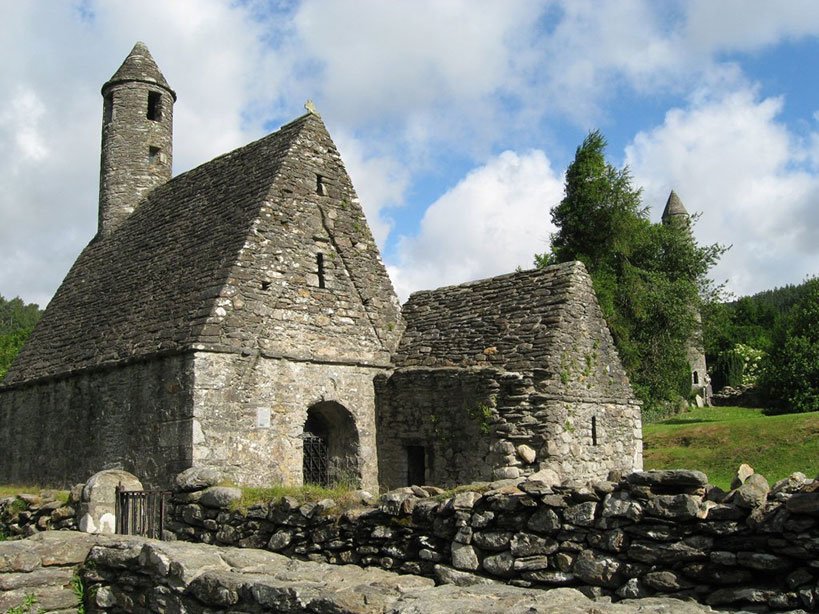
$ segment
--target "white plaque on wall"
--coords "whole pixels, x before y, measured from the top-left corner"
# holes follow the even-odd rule
[[[271,422],[271,413],[270,408],[261,407],[256,409],[256,428],[270,428]]]

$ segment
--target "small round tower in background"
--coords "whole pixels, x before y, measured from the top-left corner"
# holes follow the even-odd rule
[[[140,201],[154,188],[168,181],[172,173],[172,130],[173,106],[177,96],[167,82],[144,44],[138,41],[121,66],[101,89],[104,100],[101,155],[98,234],[108,234],[117,228],[134,210]]]
[[[696,326],[693,334],[688,344],[687,353],[687,358],[691,371],[691,379],[692,393],[696,394],[697,403],[711,404],[711,393],[710,378],[707,372],[706,358],[704,352],[702,322],[700,311],[695,308],[694,315]],[[669,196],[661,218],[663,224],[670,225],[675,225],[686,230],[694,241],[691,226],[691,217],[677,194],[672,190]]]

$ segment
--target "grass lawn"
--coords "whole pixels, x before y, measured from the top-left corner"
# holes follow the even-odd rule
[[[15,496],[24,493],[38,495],[44,490],[51,492],[55,499],[60,500],[64,502],[68,500],[69,491],[59,490],[28,485],[8,485],[0,484],[0,498]]]
[[[710,482],[725,489],[729,487],[734,474],[740,464],[747,463],[773,483],[799,470],[810,478],[815,478],[819,472],[819,412],[766,416],[760,410],[735,407],[696,408],[654,424],[644,425],[644,465],[646,469],[666,469],[679,468],[700,470],[707,474]]]

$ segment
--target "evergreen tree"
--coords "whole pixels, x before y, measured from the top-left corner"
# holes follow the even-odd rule
[[[641,202],[641,190],[633,186],[628,169],[617,169],[605,161],[606,140],[600,132],[594,130],[584,139],[566,173],[565,196],[552,212],[552,221],[558,228],[551,241],[551,252],[534,257],[538,266],[578,259],[584,262],[592,278],[597,296],[622,360],[637,393],[643,401],[647,419],[657,415],[690,392],[690,372],[685,351],[698,326],[696,315],[701,305],[700,290],[707,287],[706,273],[723,251],[718,245],[700,249],[694,242],[687,224],[652,224]]]
[[[763,370],[761,385],[773,408],[771,413],[819,411],[819,324],[819,279],[813,279],[806,283],[802,297],[789,313],[784,327],[773,346]]]

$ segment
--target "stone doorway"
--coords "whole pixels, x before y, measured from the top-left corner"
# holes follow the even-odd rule
[[[359,446],[358,433],[353,416],[343,405],[332,401],[324,401],[311,406],[308,410],[302,438],[303,442],[303,480],[305,484],[315,484],[326,486],[341,484],[356,487],[360,487]]]

